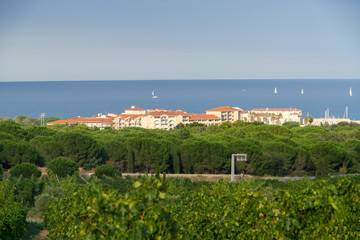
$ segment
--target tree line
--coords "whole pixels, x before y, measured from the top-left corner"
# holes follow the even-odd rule
[[[230,172],[230,158],[232,153],[247,153],[247,162],[237,162],[236,171],[250,174],[279,176],[292,175],[296,176],[313,175],[321,176],[330,173],[355,173],[360,171],[360,125],[352,123],[341,123],[330,126],[311,126],[301,127],[293,122],[286,123],[282,126],[253,123],[246,123],[239,121],[232,123],[226,122],[220,125],[205,126],[197,123],[184,126],[180,125],[170,131],[152,129],[132,128],[126,128],[120,130],[89,128],[84,125],[56,126],[42,126],[30,125],[24,126],[13,121],[1,121],[0,126],[0,162],[4,169],[8,169],[22,162],[29,162],[41,166],[46,166],[54,159],[58,157],[65,157],[74,161],[81,167],[90,169],[106,163],[111,163],[122,172],[143,172],[153,173],[157,172],[178,173],[221,173],[225,174]]]

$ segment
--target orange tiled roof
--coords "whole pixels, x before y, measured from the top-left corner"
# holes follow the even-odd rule
[[[109,118],[105,118],[107,119],[103,119],[103,123],[112,123],[113,121],[113,119]]]
[[[135,116],[130,116],[129,119],[133,119],[131,120],[136,119],[142,117],[138,115],[133,115]]]
[[[237,108],[226,106],[221,106],[223,107],[213,108],[215,109],[205,110],[208,111],[240,111],[243,109]]]
[[[131,109],[126,109],[126,111],[142,111],[146,110],[138,107],[132,106],[134,107],[129,108]]]
[[[100,123],[110,123],[112,122],[112,118],[85,118],[85,119],[77,121],[77,122],[82,123],[97,123],[95,122]]]
[[[77,117],[73,118],[67,119],[58,120],[51,122],[47,123],[47,125],[63,124],[74,124],[78,122],[79,121],[86,119],[85,117]]]
[[[112,118],[103,118],[93,117],[89,118],[83,117],[75,117],[77,118],[73,118],[67,119],[59,120],[47,123],[47,125],[63,124],[68,124],[85,123],[92,123],[96,122],[101,123],[110,123],[112,122]]]
[[[220,120],[220,118],[214,115],[208,114],[193,114],[195,115],[190,115],[189,120]]]

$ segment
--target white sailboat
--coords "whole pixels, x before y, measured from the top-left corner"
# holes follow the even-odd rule
[[[301,90],[301,95],[305,94],[304,93],[304,90],[302,88]]]
[[[352,88],[350,86],[349,95],[352,96]]]
[[[152,93],[152,98],[156,99],[157,98],[159,97],[155,95],[155,90],[153,90]]]
[[[278,92],[276,87],[275,86],[274,93],[275,94],[279,93]]]

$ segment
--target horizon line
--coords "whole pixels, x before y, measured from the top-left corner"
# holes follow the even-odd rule
[[[204,78],[198,79],[93,79],[71,80],[22,80],[4,81],[0,80],[0,83],[24,82],[84,82],[89,81],[93,82],[108,81],[214,81],[225,80],[234,81],[253,80],[257,81],[258,80],[282,80],[316,80],[360,80],[360,78],[237,78],[210,78],[208,79]]]

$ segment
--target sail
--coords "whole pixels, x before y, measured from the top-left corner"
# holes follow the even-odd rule
[[[157,98],[159,97],[155,95],[155,90],[153,90],[152,93],[152,98]]]
[[[276,94],[278,93],[277,88],[274,89],[274,90],[275,95]]]
[[[350,86],[349,95],[352,96],[352,88]]]
[[[301,94],[304,94],[304,90],[302,88],[301,90]]]

